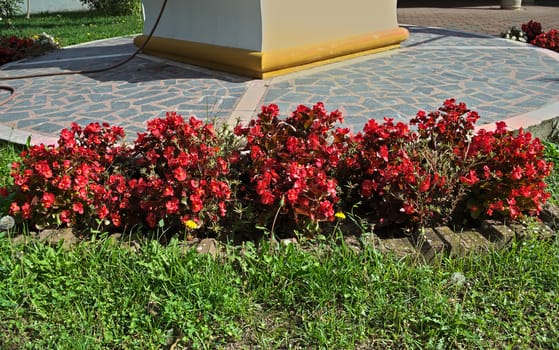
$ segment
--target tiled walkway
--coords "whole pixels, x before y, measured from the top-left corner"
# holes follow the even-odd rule
[[[404,42],[401,49],[359,58],[265,80],[253,80],[143,56],[136,57],[125,66],[103,73],[48,77],[8,81],[16,90],[16,96],[11,102],[0,107],[0,138],[23,143],[31,133],[33,142],[53,142],[59,131],[74,121],[83,124],[94,121],[104,121],[124,127],[131,139],[136,132],[145,130],[145,122],[151,118],[164,116],[165,111],[176,111],[184,115],[193,114],[202,119],[215,118],[233,123],[237,118],[246,121],[256,114],[262,104],[277,103],[284,116],[301,103],[310,105],[322,100],[329,110],[338,108],[344,112],[347,124],[359,131],[367,119],[389,117],[404,121],[415,115],[418,109],[435,110],[447,98],[454,97],[481,113],[481,125],[505,119],[514,126],[535,124],[542,120],[559,116],[559,54],[491,36],[425,27],[408,26],[411,38]],[[91,43],[70,48],[41,57],[0,67],[0,77],[27,74],[97,68],[118,62],[134,51],[131,37]],[[0,92],[0,101],[7,96]]]

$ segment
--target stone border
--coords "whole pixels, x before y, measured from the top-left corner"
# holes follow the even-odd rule
[[[374,244],[374,248],[385,254],[392,254],[401,258],[405,257],[430,263],[443,256],[458,257],[463,257],[473,253],[480,253],[508,248],[516,241],[520,241],[526,238],[536,236],[529,230],[537,228],[539,239],[548,240],[554,238],[559,227],[559,207],[547,203],[539,217],[542,223],[534,228],[529,228],[516,221],[505,223],[493,220],[486,220],[477,228],[456,232],[447,226],[443,226],[432,228],[425,228],[407,237],[382,239],[373,233],[367,240],[367,244]]]
[[[422,263],[432,263],[444,257],[458,258],[477,253],[481,254],[495,250],[507,249],[516,241],[520,241],[529,237],[536,237],[543,240],[549,240],[554,238],[559,227],[559,207],[550,204],[546,204],[539,217],[541,221],[540,225],[529,228],[516,221],[505,223],[493,220],[486,220],[477,228],[456,232],[447,226],[420,229],[420,231],[408,236],[393,238],[381,238],[373,232],[362,236],[350,235],[344,237],[344,244],[358,255],[368,245],[383,254],[390,254],[396,257]],[[39,241],[55,246],[61,244],[64,249],[70,249],[81,240],[74,235],[71,228],[55,230],[43,230],[42,232],[29,235],[19,235],[12,238],[15,243],[26,243],[30,241]],[[180,242],[183,252],[193,249],[199,254],[208,254],[215,258],[222,257],[226,250],[218,240],[211,238]],[[140,238],[117,233],[109,236],[110,241],[134,252],[140,251]],[[272,246],[293,244],[298,246],[297,238],[287,238],[278,242],[273,238],[271,242]],[[537,236],[529,230],[537,230]]]

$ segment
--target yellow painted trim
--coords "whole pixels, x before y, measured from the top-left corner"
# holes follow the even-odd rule
[[[395,29],[358,36],[343,40],[334,41],[315,45],[267,52],[257,52],[248,50],[187,41],[168,38],[152,37],[150,41],[144,50],[145,53],[187,63],[257,78],[266,78],[359,56],[366,55],[395,48],[403,41],[407,39],[409,34],[405,28],[395,28]],[[141,46],[147,38],[144,34],[133,39],[136,46]]]
[[[395,44],[393,45],[385,46],[374,49],[367,50],[341,56],[338,56],[318,61],[315,61],[295,66],[283,68],[267,71],[262,72],[260,78],[264,79],[286,74],[303,70],[341,61],[349,59],[363,56],[381,52],[401,47],[400,44]]]

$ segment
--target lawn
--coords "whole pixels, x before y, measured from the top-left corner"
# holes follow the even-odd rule
[[[16,35],[20,37],[27,37],[45,32],[59,40],[62,46],[67,46],[95,40],[134,34],[142,32],[143,24],[141,13],[128,16],[112,16],[104,15],[91,11],[75,11],[71,12],[60,12],[33,14],[30,19],[26,19],[24,14],[15,17],[11,20],[12,26],[8,28],[4,26],[0,26],[1,32],[3,36],[7,36]]]
[[[241,248],[227,247],[227,256],[219,259],[197,254],[193,249],[185,252],[178,240],[164,247],[155,241],[143,242],[136,252],[115,246],[106,238],[81,244],[71,251],[34,242],[26,244],[12,243],[4,236],[0,241],[0,343],[1,349],[154,349],[176,344],[175,349],[312,349],[422,349],[525,348],[546,349],[559,348],[559,242],[532,240],[514,244],[510,249],[462,259],[443,259],[431,266],[415,264],[380,254],[370,247],[358,255],[342,244],[334,245],[325,242],[309,242],[305,249],[291,245],[273,250],[266,243],[258,249],[249,242]]]

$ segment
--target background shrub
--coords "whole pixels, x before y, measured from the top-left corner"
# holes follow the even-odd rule
[[[21,4],[23,0],[0,0],[0,25],[5,24],[9,24],[9,19],[15,15],[19,12],[19,4]]]
[[[139,10],[141,5],[140,0],[80,0],[83,4],[87,6],[91,9],[99,11],[106,14],[115,16],[122,15],[129,15],[134,13]]]

